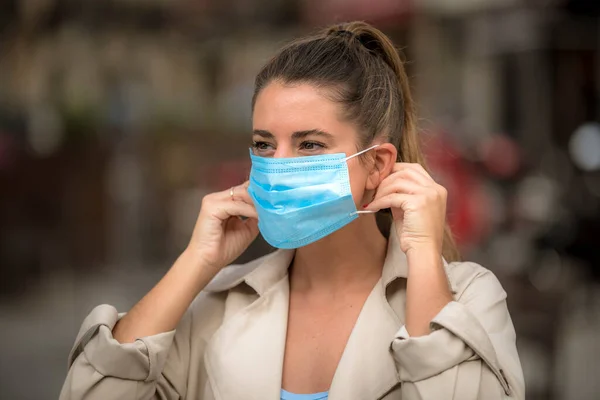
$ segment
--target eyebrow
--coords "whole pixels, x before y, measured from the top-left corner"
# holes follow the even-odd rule
[[[309,129],[311,130],[295,131],[292,135],[292,139],[295,140],[301,139],[311,135],[320,136],[329,139],[333,139],[334,135],[325,131],[318,129]],[[262,130],[253,130],[253,134],[269,139],[275,139],[274,135],[270,132],[266,130]]]

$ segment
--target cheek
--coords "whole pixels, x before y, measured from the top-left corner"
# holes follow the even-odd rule
[[[364,167],[358,162],[349,165],[349,172],[352,195],[358,210],[362,207],[365,193],[365,189],[367,182],[368,174]]]

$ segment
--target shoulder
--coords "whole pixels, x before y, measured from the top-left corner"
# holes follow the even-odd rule
[[[495,274],[491,271],[477,263],[468,261],[449,262],[446,266],[446,272],[454,293],[456,299],[462,302],[462,300],[468,301],[471,297],[477,297],[489,295],[505,297],[506,295],[502,286]]]

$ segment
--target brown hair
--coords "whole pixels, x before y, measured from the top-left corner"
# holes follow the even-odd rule
[[[294,83],[309,83],[325,89],[328,97],[342,105],[346,118],[357,125],[361,134],[359,146],[363,149],[377,137],[383,136],[398,149],[398,161],[419,163],[427,170],[418,135],[415,105],[411,96],[409,82],[401,56],[389,38],[379,30],[364,22],[352,22],[332,26],[314,35],[295,40],[281,49],[262,69],[256,77],[252,108],[260,91],[275,79],[287,84]],[[446,225],[444,234],[443,255],[448,262],[460,259],[450,228]]]

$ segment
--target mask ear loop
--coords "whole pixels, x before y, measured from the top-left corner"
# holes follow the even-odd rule
[[[375,145],[370,147],[366,149],[352,155],[345,158],[345,161],[347,161],[351,159],[369,151],[379,146],[379,144],[377,144]]]
[[[371,150],[379,146],[379,144],[377,144],[359,152],[351,156],[347,157],[346,157],[345,161],[349,161],[348,160],[358,156]],[[357,210],[351,215],[358,214],[372,214],[376,213],[376,211],[364,210],[359,211]]]
[[[351,215],[358,214],[373,214],[378,212],[379,211],[361,210],[362,211],[357,210]],[[402,162],[401,158],[399,156],[398,158],[398,162]],[[379,146],[377,145],[366,150],[369,150],[373,148]]]

